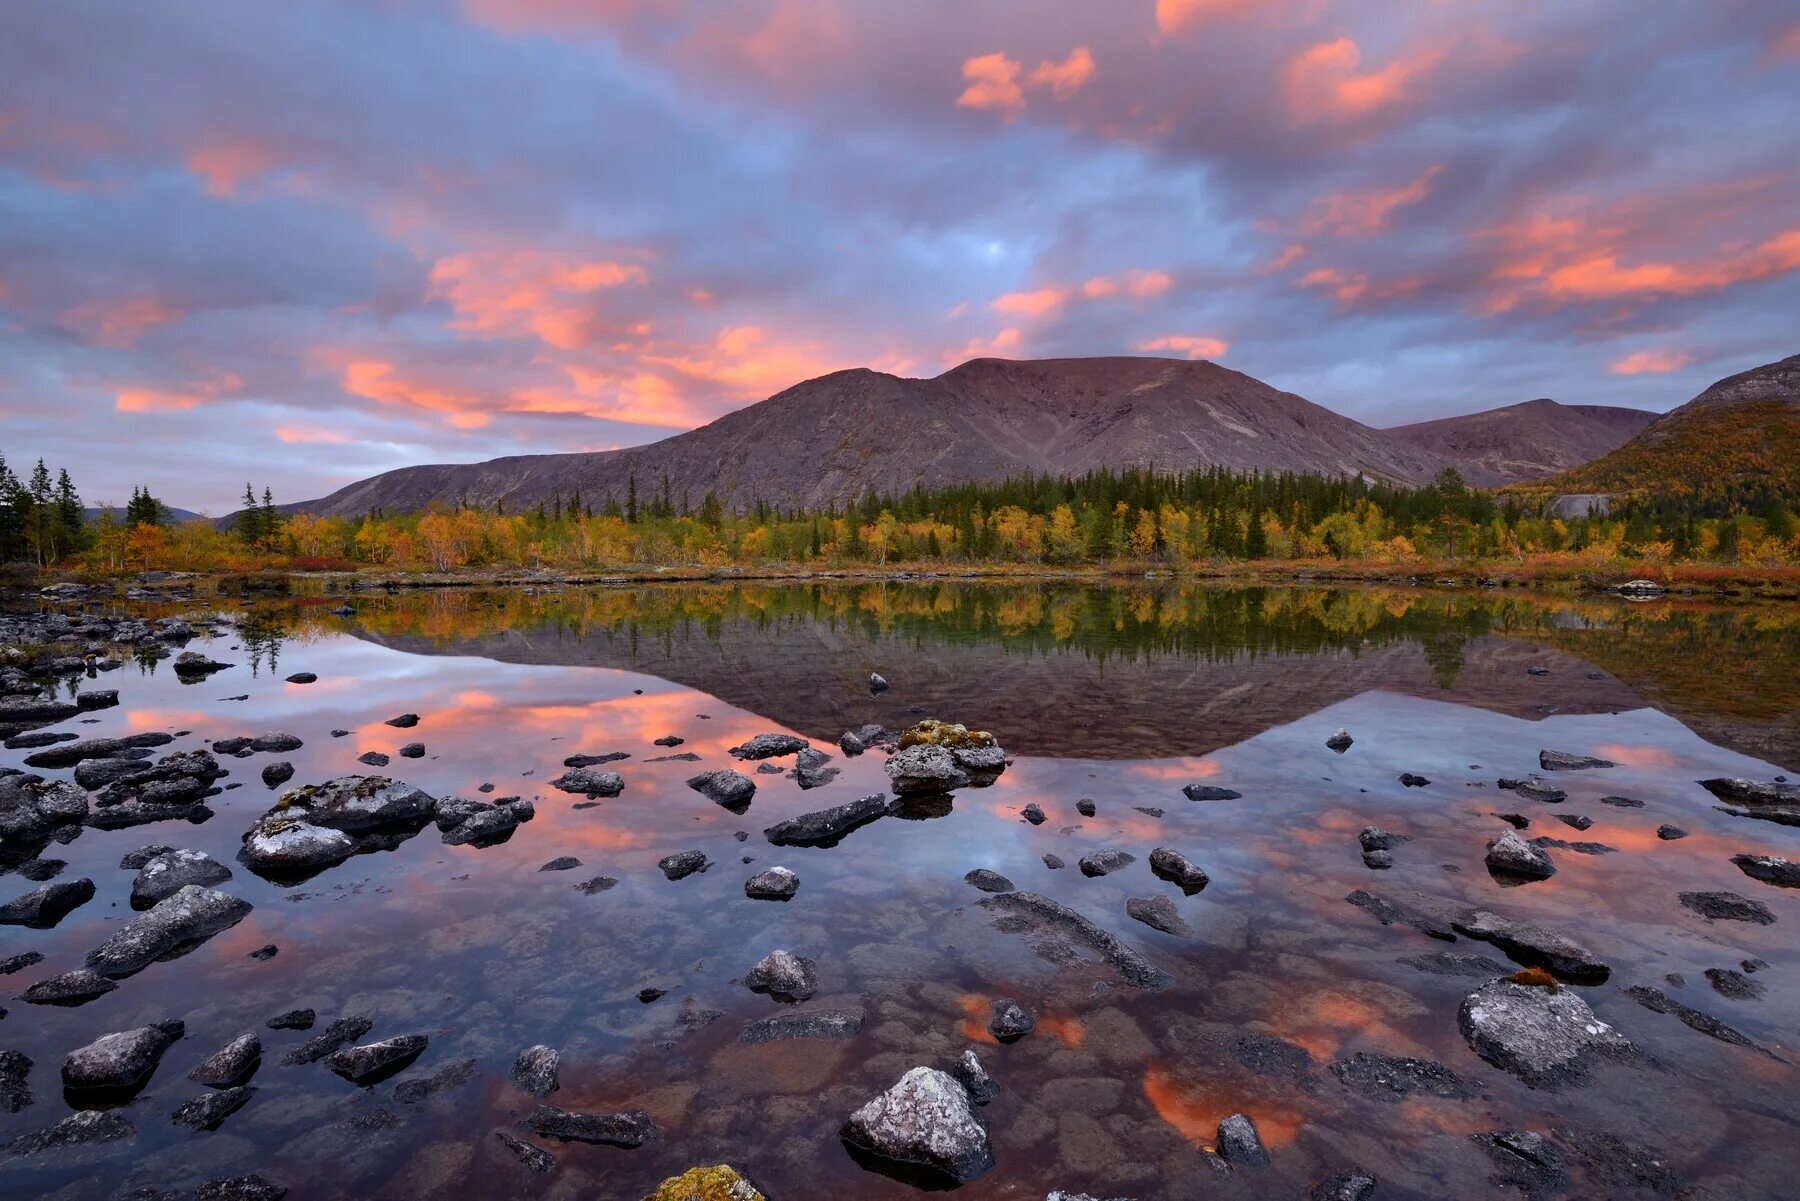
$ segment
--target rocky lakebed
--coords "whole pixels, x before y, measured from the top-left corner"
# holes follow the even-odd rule
[[[1406,588],[1276,589],[912,582],[466,590],[244,600],[160,586],[120,598],[75,586],[12,599],[0,624],[0,1193],[62,1199],[487,1198],[896,1198],[951,1189],[974,1199],[1792,1198],[1800,1162],[1800,650],[1792,612],[1684,602],[1572,601]]]

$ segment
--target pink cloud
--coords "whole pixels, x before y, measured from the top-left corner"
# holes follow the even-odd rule
[[[223,397],[241,387],[243,382],[240,377],[227,373],[217,375],[207,380],[178,389],[154,387],[127,387],[118,389],[115,394],[115,410],[119,412],[144,413],[187,411]]]
[[[81,333],[90,344],[119,349],[130,348],[147,329],[181,320],[185,314],[179,306],[158,296],[144,295],[97,300],[69,310],[62,315],[63,323]],[[4,289],[0,289],[0,298],[4,297]]]
[[[279,426],[275,432],[279,441],[290,444],[346,444],[352,441],[348,434],[318,426]]]
[[[1237,17],[1255,12],[1262,0],[1156,0],[1155,19],[1158,31],[1166,36],[1197,27],[1220,18]]]
[[[1170,352],[1182,355],[1189,359],[1216,359],[1225,355],[1230,345],[1224,340],[1212,337],[1177,335],[1153,338],[1138,344],[1137,350],[1151,353]]]
[[[956,102],[958,106],[979,109],[999,109],[1010,118],[1025,109],[1025,97],[1019,79],[1022,68],[1020,62],[1009,59],[1002,51],[966,59],[962,65],[962,75],[966,85]]]
[[[1088,48],[1084,46],[1075,48],[1062,62],[1045,61],[1039,64],[1030,75],[1030,82],[1035,85],[1046,85],[1051,87],[1054,97],[1060,101],[1078,90],[1094,76],[1095,62]]]
[[[588,299],[594,292],[648,282],[648,272],[640,264],[610,260],[571,259],[533,248],[482,251],[438,258],[430,273],[431,295],[449,301],[456,314],[451,327],[465,333],[490,337],[533,336],[558,349],[573,350],[607,334]]]
[[[1429,195],[1433,182],[1443,169],[1440,163],[1426,168],[1410,182],[1394,188],[1332,193],[1317,199],[1301,223],[1300,233],[1311,235],[1327,232],[1345,236],[1366,236],[1381,232],[1388,228],[1391,216],[1398,209],[1418,202]]]
[[[1059,309],[1068,298],[1068,289],[1056,286],[1047,286],[1036,290],[1007,293],[994,300],[991,306],[994,311],[1007,315],[1034,318],[1042,317]]]
[[[1685,352],[1666,350],[1650,350],[1632,353],[1616,360],[1608,366],[1609,373],[1618,375],[1655,374],[1673,372],[1696,361],[1695,356]]]
[[[237,198],[244,182],[273,170],[281,163],[281,155],[273,144],[250,137],[231,136],[203,142],[188,152],[186,164],[190,171],[201,178],[208,194],[222,198]]]
[[[1348,36],[1310,46],[1290,59],[1282,68],[1280,86],[1289,113],[1303,123],[1332,119],[1361,118],[1403,100],[1419,76],[1437,63],[1442,53],[1433,47],[1420,47],[1399,56],[1378,70],[1358,71],[1363,57],[1356,42]]]
[[[1141,299],[1152,298],[1166,293],[1173,284],[1172,276],[1164,271],[1135,268],[1117,275],[1093,277],[1083,283],[1082,294],[1089,299],[1102,299],[1124,295]]]

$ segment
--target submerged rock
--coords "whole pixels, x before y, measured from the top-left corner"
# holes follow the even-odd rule
[[[1559,1192],[1566,1181],[1566,1154],[1563,1148],[1537,1132],[1511,1130],[1471,1135],[1471,1139],[1486,1152],[1497,1170],[1491,1180],[1500,1188],[1520,1191],[1528,1198],[1551,1196]]]
[[[1646,986],[1635,986],[1625,990],[1626,994],[1651,1011],[1676,1017],[1690,1028],[1719,1041],[1753,1050],[1776,1062],[1787,1062],[1783,1058],[1722,1021],[1673,999],[1658,989]]]
[[[604,1114],[580,1113],[546,1105],[538,1107],[521,1120],[520,1125],[542,1137],[634,1148],[657,1137],[661,1130],[647,1112],[636,1110]]]
[[[1739,778],[1714,778],[1699,781],[1700,785],[1718,799],[1724,802],[1723,811],[1739,816],[1752,817],[1788,825],[1800,825],[1800,783],[1777,781],[1762,782]],[[34,757],[26,759],[28,764],[34,763]]]
[[[765,956],[744,977],[745,986],[755,991],[765,992],[779,1000],[802,1001],[811,997],[817,990],[816,963],[809,958],[798,956],[784,949],[777,949]]]
[[[1473,1050],[1484,1060],[1516,1076],[1533,1088],[1553,1090],[1584,1081],[1598,1062],[1632,1056],[1636,1050],[1628,1040],[1598,1018],[1582,998],[1568,989],[1526,985],[1498,979],[1467,995],[1459,1009],[1459,1028]]]
[[[257,1090],[248,1086],[237,1086],[203,1094],[182,1104],[173,1114],[173,1123],[201,1131],[216,1129],[227,1117],[248,1103]]]
[[[1540,751],[1539,758],[1540,769],[1548,771],[1571,771],[1610,768],[1616,766],[1615,762],[1601,758],[1545,749]]]
[[[999,998],[990,1002],[990,1020],[988,1024],[989,1033],[1003,1043],[1018,1040],[1035,1029],[1035,1017],[1016,1001],[1010,998]]]
[[[1732,862],[1746,875],[1765,883],[1781,887],[1800,888],[1800,863],[1776,856],[1746,854],[1733,855]]]
[[[137,1137],[136,1127],[119,1110],[83,1110],[69,1115],[49,1127],[19,1136],[6,1146],[8,1153],[14,1156],[31,1156],[68,1147],[99,1144]]]
[[[367,1033],[373,1026],[372,1020],[361,1015],[333,1020],[324,1031],[289,1051],[282,1058],[281,1063],[286,1066],[294,1066],[316,1062],[350,1044]]]
[[[1181,916],[1174,903],[1165,894],[1149,897],[1132,897],[1127,899],[1126,908],[1128,916],[1162,932],[1178,935],[1187,935],[1192,931]]]
[[[1376,1178],[1359,1171],[1352,1171],[1335,1175],[1314,1185],[1308,1194],[1308,1201],[1369,1201],[1377,1185]]]
[[[1543,880],[1555,874],[1554,864],[1545,851],[1528,843],[1509,828],[1487,844],[1486,865],[1495,874],[1515,877],[1525,880]]]
[[[937,1069],[917,1066],[906,1073],[894,1086],[853,1113],[843,1127],[843,1137],[852,1144],[886,1160],[932,1170],[959,1184],[974,1180],[992,1169],[994,1160],[986,1129],[974,1113],[967,1091],[953,1077]]]
[[[1131,987],[1160,990],[1172,983],[1174,978],[1116,937],[1077,912],[1047,897],[1028,891],[1017,891],[987,897],[977,904],[1000,915],[1005,929],[1013,933],[1050,932],[1084,946],[1100,955]]]
[[[114,978],[130,975],[160,959],[172,958],[240,922],[254,908],[250,903],[204,886],[188,884],[125,924],[85,958],[87,965],[100,973]]]
[[[1480,1091],[1443,1065],[1429,1060],[1385,1055],[1359,1051],[1348,1058],[1331,1065],[1331,1070],[1348,1089],[1367,1099],[1388,1103],[1398,1103],[1410,1096],[1423,1095],[1448,1099],[1466,1100],[1478,1096]]]
[[[740,1034],[739,1041],[748,1044],[794,1040],[847,1041],[856,1037],[861,1031],[865,1015],[859,1010],[814,1010],[786,1013],[749,1023]]]
[[[495,1136],[527,1169],[535,1174],[541,1174],[550,1170],[554,1167],[556,1160],[555,1156],[539,1147],[521,1140],[505,1131],[494,1131]]]
[[[173,1020],[105,1035],[68,1054],[62,1066],[63,1085],[70,1093],[131,1093],[141,1088],[155,1071],[165,1051],[185,1035],[185,1026],[180,1020]]]
[[[763,832],[769,842],[776,845],[811,846],[828,846],[852,831],[890,813],[891,802],[884,795],[874,794],[837,806],[800,815],[767,828]]]
[[[1686,891],[1679,894],[1680,904],[1710,920],[1726,920],[1747,922],[1758,925],[1771,925],[1777,920],[1774,914],[1765,904],[1728,891]]]
[[[1150,868],[1155,875],[1180,887],[1185,895],[1192,895],[1204,889],[1210,881],[1208,875],[1179,851],[1168,847],[1158,847],[1152,851],[1149,858]]]

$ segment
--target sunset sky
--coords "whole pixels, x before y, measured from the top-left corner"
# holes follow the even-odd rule
[[[123,502],[139,482],[173,504],[225,513],[249,478],[288,502],[406,463],[622,446],[661,438],[825,371],[853,365],[930,376],[966,358],[1150,353],[1215,359],[1372,424],[1393,424],[1533,398],[1671,408],[1717,377],[1800,351],[1800,4],[1615,0],[1104,0],[213,0],[25,0],[0,6],[0,452],[68,466],[87,500]]]

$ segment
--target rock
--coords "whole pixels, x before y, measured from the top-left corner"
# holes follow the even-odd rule
[[[1611,768],[1617,765],[1609,760],[1546,749],[1540,750],[1539,759],[1540,769],[1547,771],[1572,771]]]
[[[745,888],[746,895],[753,899],[778,900],[787,901],[796,894],[800,884],[799,876],[785,867],[775,866],[755,874],[746,881]]]
[[[1669,824],[1663,824],[1658,827],[1656,833],[1659,840],[1666,841],[1672,841],[1679,840],[1688,836],[1687,831]]]
[[[1568,989],[1530,986],[1498,979],[1469,994],[1459,1007],[1459,1028],[1473,1050],[1484,1060],[1516,1076],[1532,1088],[1553,1090],[1583,1081],[1598,1061],[1630,1057],[1636,1051],[1629,1041],[1596,1016],[1583,999]]]
[[[397,1073],[416,1059],[428,1044],[428,1036],[420,1034],[398,1036],[372,1043],[349,1047],[334,1052],[325,1058],[326,1066],[336,1074],[360,1086],[366,1086]]]
[[[1042,861],[1047,868],[1053,870],[1059,870],[1066,866],[1065,862],[1058,856],[1052,853],[1045,853],[1042,857]]]
[[[105,1035],[68,1054],[62,1066],[62,1078],[65,1090],[74,1093],[130,1094],[141,1088],[155,1071],[165,1051],[185,1035],[185,1026],[180,1020],[172,1020]]]
[[[1026,890],[989,896],[977,904],[1001,915],[1010,933],[1026,933],[1047,930],[1081,944],[1100,955],[1132,987],[1152,990],[1166,987],[1174,981],[1167,972],[1151,963],[1136,951],[1077,912],[1047,897]]]
[[[1000,874],[985,868],[976,868],[967,873],[964,877],[965,882],[984,892],[991,893],[1000,893],[1012,891],[1015,887],[1012,881]]]
[[[255,1174],[221,1177],[208,1180],[199,1186],[195,1194],[195,1201],[282,1201],[288,1191],[286,1186]]]
[[[585,895],[592,896],[609,890],[617,886],[619,882],[616,878],[605,876],[598,876],[574,885],[575,890]]]
[[[1366,1099],[1395,1104],[1415,1094],[1462,1101],[1477,1097],[1481,1091],[1443,1065],[1424,1059],[1390,1056],[1359,1051],[1347,1059],[1332,1064],[1331,1069],[1345,1087]]]
[[[203,678],[219,671],[231,668],[233,664],[215,660],[201,652],[191,650],[180,653],[174,660],[173,669],[178,677],[183,677],[188,680]]]
[[[1545,851],[1526,842],[1510,828],[1488,843],[1485,861],[1489,871],[1497,875],[1514,877],[1525,880],[1543,880],[1555,874],[1555,866]]]
[[[356,851],[356,842],[342,831],[318,826],[298,819],[281,816],[264,816],[248,833],[237,857],[257,875],[281,878],[297,878],[317,872],[350,858]]]
[[[739,1036],[739,1041],[748,1044],[791,1040],[846,1041],[855,1038],[862,1028],[864,1016],[860,1010],[826,1010],[812,1009],[793,1013],[786,1013],[747,1024]]]
[[[764,829],[765,838],[774,845],[809,846],[830,846],[852,831],[882,817],[890,811],[890,801],[884,796],[876,794],[827,809],[806,813]]]
[[[678,1176],[665,1179],[645,1201],[767,1201],[765,1195],[731,1166],[722,1164],[711,1167],[690,1169]]]
[[[1047,819],[1046,815],[1041,806],[1034,802],[1027,805],[1021,811],[1021,816],[1024,820],[1033,825],[1042,825]]]
[[[1778,887],[1800,888],[1800,864],[1781,857],[1762,855],[1741,854],[1733,856],[1732,861],[1747,876]]]
[[[300,738],[288,732],[272,731],[255,736],[248,742],[248,749],[264,753],[287,753],[301,748],[304,744]]]
[[[1585,815],[1573,814],[1556,814],[1557,819],[1577,830],[1585,831],[1591,828],[1593,824],[1593,820]]]
[[[381,775],[349,775],[329,780],[322,784],[290,790],[282,795],[276,805],[265,817],[284,817],[354,834],[390,827],[425,824],[434,818],[437,800],[413,786]]]
[[[1622,796],[1606,796],[1600,798],[1600,803],[1618,808],[1641,809],[1645,807],[1645,803],[1641,800]]]
[[[19,998],[29,1004],[49,1004],[71,1006],[83,1004],[115,990],[119,987],[115,982],[88,968],[71,970],[39,981],[25,990]]]
[[[1150,868],[1155,875],[1180,887],[1185,895],[1193,895],[1205,888],[1209,881],[1207,874],[1179,851],[1168,847],[1158,847],[1152,851],[1149,858]]]
[[[411,742],[401,746],[397,753],[402,757],[412,759],[424,758],[426,751],[425,745],[419,742]]]
[[[262,1048],[258,1036],[253,1033],[244,1033],[208,1057],[188,1073],[188,1079],[215,1088],[227,1088],[244,1083],[254,1074],[260,1064]]]
[[[1365,866],[1374,870],[1386,870],[1392,868],[1394,861],[1392,853],[1384,850],[1362,852],[1362,860]]]
[[[1786,1062],[1783,1058],[1722,1021],[1673,999],[1657,989],[1646,986],[1634,986],[1625,990],[1626,994],[1651,1011],[1676,1017],[1690,1028],[1719,1041],[1753,1050],[1776,1062]]]
[[[1092,817],[1096,816],[1097,810],[1096,802],[1091,799],[1084,798],[1077,801],[1076,806],[1078,812],[1081,816],[1088,817]]]
[[[357,761],[369,766],[380,767],[387,766],[391,760],[387,754],[371,750],[363,753],[357,757]]]
[[[311,1028],[315,1021],[315,1011],[309,1008],[304,1008],[287,1011],[269,1019],[265,1024],[269,1029],[286,1030],[306,1030]]]
[[[286,677],[284,681],[288,683],[301,685],[315,683],[318,678],[316,674],[311,672],[296,672]]]
[[[1011,998],[1000,998],[990,1002],[991,1015],[987,1030],[1000,1042],[1016,1041],[1035,1029],[1035,1018],[1031,1013]]]
[[[683,745],[686,740],[680,736],[672,735],[668,735],[653,740],[653,745],[670,749]]]
[[[1560,1146],[1534,1131],[1499,1131],[1491,1133],[1471,1135],[1471,1139],[1487,1153],[1497,1169],[1492,1181],[1502,1189],[1515,1190],[1530,1198],[1555,1196],[1566,1181],[1566,1154]]]
[[[871,673],[869,679],[869,689],[872,694],[877,694],[887,691],[890,686],[888,681],[878,673]]]
[[[1606,1132],[1584,1131],[1559,1126],[1551,1129],[1554,1137],[1566,1147],[1580,1166],[1587,1182],[1605,1191],[1589,1195],[1611,1198],[1652,1196],[1678,1198],[1682,1201],[1701,1195],[1706,1189],[1689,1189],[1682,1177],[1666,1164],[1667,1153],[1664,1149],[1636,1144]]]
[[[350,1044],[367,1033],[373,1026],[372,1020],[365,1017],[357,1016],[333,1020],[324,1031],[289,1051],[283,1056],[281,1063],[286,1066],[295,1066],[315,1062]]]
[[[476,810],[442,835],[442,841],[449,845],[489,845],[506,839],[520,822],[532,820],[536,813],[530,801],[514,800]]]
[[[570,870],[581,866],[581,860],[572,856],[563,856],[548,861],[539,868],[539,872],[544,872]]]
[[[1180,915],[1174,903],[1166,896],[1161,894],[1151,897],[1132,897],[1127,899],[1126,908],[1128,916],[1162,932],[1178,935],[1187,935],[1192,931]]]
[[[47,883],[0,905],[0,925],[15,925],[41,929],[52,929],[69,913],[93,898],[96,890],[92,880],[83,878],[72,881]]]
[[[153,731],[119,738],[102,738],[65,742],[27,756],[24,761],[27,766],[43,768],[70,768],[87,759],[120,757],[124,751],[162,746],[174,741],[172,735]]]
[[[1789,825],[1800,825],[1800,784],[1780,780],[1765,782],[1736,778],[1716,778],[1699,781],[1700,785],[1724,803],[1723,811],[1739,816],[1752,817]],[[36,765],[34,756],[26,759],[27,765]]]
[[[1765,904],[1727,891],[1684,891],[1679,894],[1680,904],[1710,920],[1726,920],[1747,922],[1759,925],[1771,925],[1777,920],[1774,914]]]
[[[853,1113],[842,1130],[845,1140],[880,1158],[932,1170],[962,1185],[990,1171],[994,1161],[986,1129],[973,1112],[967,1091],[953,1077],[936,1069],[917,1066],[906,1073],[894,1086]]]
[[[949,1071],[961,1083],[975,1105],[986,1105],[999,1094],[999,1087],[986,1070],[975,1050],[965,1049],[958,1061]]]
[[[206,887],[189,884],[126,923],[86,957],[87,965],[102,974],[116,978],[133,974],[159,959],[174,957],[236,924],[254,908],[250,903]]]
[[[1309,1201],[1369,1201],[1377,1185],[1376,1178],[1358,1171],[1337,1174],[1317,1184],[1308,1192]]]
[[[471,1057],[447,1062],[436,1071],[426,1076],[415,1076],[399,1083],[394,1090],[394,1101],[406,1104],[419,1104],[437,1094],[462,1086],[474,1078],[477,1071],[477,1061]]]
[[[853,731],[846,731],[840,738],[838,744],[845,755],[852,757],[857,756],[876,746],[893,741],[897,737],[878,724],[866,724]]]
[[[1455,931],[1470,938],[1491,943],[1523,963],[1544,967],[1561,979],[1582,984],[1604,983],[1611,969],[1591,951],[1570,937],[1527,923],[1508,919],[1487,910],[1474,910],[1458,916],[1453,923]]]
[[[1565,791],[1534,776],[1523,778],[1502,778],[1496,783],[1499,788],[1516,792],[1520,796],[1526,799],[1548,804],[1562,803],[1568,797]]]
[[[795,769],[791,774],[804,791],[827,785],[840,774],[840,768],[827,766],[831,758],[827,753],[806,746],[797,753]]]
[[[31,1059],[17,1050],[0,1050],[0,1112],[16,1113],[32,1104],[34,1099],[28,1080],[33,1064]]]
[[[203,1094],[182,1104],[173,1114],[174,1123],[202,1131],[215,1129],[232,1113],[248,1103],[257,1090],[247,1086],[238,1086]]]
[[[582,768],[598,766],[631,758],[629,752],[612,752],[600,754],[579,754],[568,756],[562,761],[565,768]]]
[[[514,1086],[527,1094],[540,1098],[546,1097],[559,1089],[559,1051],[539,1043],[519,1053],[508,1077]]]
[[[1364,852],[1381,851],[1388,851],[1411,840],[1409,836],[1388,832],[1376,826],[1366,826],[1358,834],[1359,845]]]
[[[1091,878],[1104,876],[1127,866],[1135,861],[1135,856],[1128,852],[1116,849],[1104,849],[1082,857],[1078,864],[1082,874]]]
[[[750,777],[733,770],[719,770],[695,775],[687,780],[687,786],[734,813],[741,813],[749,806],[756,790],[756,784]]]
[[[1267,1165],[1269,1160],[1253,1121],[1243,1113],[1230,1115],[1219,1123],[1216,1142],[1218,1153],[1232,1167]]]
[[[1505,963],[1483,956],[1436,952],[1429,954],[1400,958],[1398,962],[1429,974],[1445,976],[1490,979],[1507,973],[1511,970]]]
[[[153,857],[144,864],[132,882],[131,905],[139,909],[150,907],[188,885],[213,885],[232,878],[231,870],[202,852],[183,849],[167,851]]]
[[[744,984],[754,991],[765,992],[779,1000],[802,1001],[811,997],[817,990],[816,964],[811,959],[795,955],[784,949],[777,949],[765,956],[744,977]]]
[[[117,689],[109,690],[85,690],[78,693],[75,700],[78,709],[83,712],[91,712],[116,707],[119,703],[119,694]]]
[[[1382,925],[1404,924],[1439,940],[1454,941],[1457,935],[1452,923],[1461,911],[1448,903],[1416,893],[1399,896],[1383,896],[1358,888],[1346,896],[1345,901],[1373,915]]]
[[[1761,983],[1736,970],[1729,969],[1709,968],[1703,973],[1715,991],[1721,995],[1733,1000],[1750,1000],[1762,997],[1767,988]]]
[[[795,754],[809,746],[806,740],[790,734],[765,733],[756,735],[743,744],[729,748],[729,753],[737,758],[747,760],[759,760]]]
[[[0,975],[10,975],[43,961],[44,957],[41,952],[33,951],[27,951],[0,960]]]
[[[1428,778],[1407,771],[1398,777],[1399,782],[1405,787],[1427,787],[1431,782]]]
[[[535,1174],[541,1174],[549,1171],[554,1167],[556,1160],[554,1155],[532,1144],[523,1141],[504,1131],[494,1131],[495,1136],[527,1169]]]
[[[158,844],[144,846],[130,852],[121,858],[119,865],[121,869],[137,871],[159,856],[171,853],[176,848]]]
[[[1330,749],[1339,753],[1343,753],[1353,744],[1354,740],[1347,730],[1338,727],[1326,740],[1325,745]]]
[[[266,764],[261,771],[261,777],[266,786],[274,788],[292,778],[295,773],[295,768],[291,762],[284,760]]]
[[[1190,784],[1183,787],[1182,791],[1191,801],[1208,801],[1240,799],[1243,794],[1232,789],[1200,784]]]
[[[658,867],[669,881],[676,881],[695,873],[704,871],[711,865],[706,856],[697,849],[669,855],[658,861]]]
[[[414,713],[404,713],[391,719],[387,719],[384,723],[392,727],[406,729],[415,727],[419,723],[420,717]]]
[[[957,762],[953,754],[944,747],[920,743],[899,751],[884,764],[884,769],[889,777],[893,791],[898,795],[946,793],[971,784],[970,776]]]
[[[542,1137],[634,1148],[657,1137],[661,1131],[648,1113],[638,1110],[604,1114],[577,1113],[552,1106],[539,1106],[523,1119],[520,1125]]]
[[[98,1144],[136,1137],[136,1127],[118,1110],[84,1110],[71,1114],[49,1127],[19,1136],[6,1146],[8,1153],[14,1156],[31,1156],[67,1147]]]
[[[625,780],[618,772],[597,772],[587,768],[575,768],[550,781],[550,786],[569,793],[585,794],[590,797],[598,796],[613,797],[619,795],[625,787]]]

